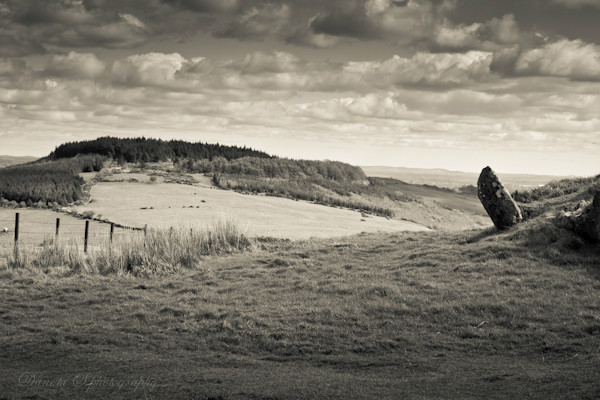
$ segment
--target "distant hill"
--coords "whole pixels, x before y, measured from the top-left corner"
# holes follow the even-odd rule
[[[410,184],[425,184],[454,189],[464,186],[471,185],[476,185],[479,174],[475,173],[458,171],[453,171],[442,169],[427,169],[396,167],[370,166],[360,166],[368,177],[381,177],[398,179]],[[500,173],[499,176],[503,183],[509,191],[532,189],[556,180],[568,178],[567,176],[523,174],[504,174]]]
[[[26,163],[34,161],[39,158],[37,157],[25,156],[18,156],[0,155],[0,168],[3,168],[8,166]]]

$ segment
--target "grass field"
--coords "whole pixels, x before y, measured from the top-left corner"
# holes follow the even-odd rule
[[[407,221],[393,220],[375,216],[363,216],[360,212],[329,207],[305,202],[273,197],[242,194],[210,187],[205,182],[195,186],[171,183],[102,182],[93,186],[90,204],[73,208],[79,211],[92,211],[110,220],[130,226],[143,226],[147,224],[152,227],[165,228],[174,227],[185,228],[210,225],[215,219],[226,218],[236,221],[241,230],[252,236],[266,236],[295,239],[304,239],[312,237],[335,237],[363,232],[386,231],[413,231],[428,230],[424,226]]]
[[[530,221],[502,234],[492,230],[446,233],[363,234],[345,238],[290,242],[259,242],[255,250],[227,256],[202,258],[196,265],[170,274],[143,278],[126,275],[76,274],[60,266],[45,273],[37,269],[16,269],[0,271],[2,335],[0,339],[0,399],[112,398],[187,399],[420,398],[424,399],[515,398],[553,398],[594,399],[600,397],[600,249],[542,221]]]

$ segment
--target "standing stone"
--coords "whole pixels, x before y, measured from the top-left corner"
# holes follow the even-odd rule
[[[482,170],[478,180],[478,195],[481,202],[497,229],[502,230],[506,229],[522,221],[522,216],[521,211],[518,206],[509,193],[502,184],[492,169],[488,166]]]

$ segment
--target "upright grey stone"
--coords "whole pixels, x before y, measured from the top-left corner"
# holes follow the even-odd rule
[[[502,230],[506,229],[522,221],[522,215],[520,209],[509,193],[502,184],[492,169],[488,166],[482,170],[478,180],[478,195],[481,202],[497,229]]]

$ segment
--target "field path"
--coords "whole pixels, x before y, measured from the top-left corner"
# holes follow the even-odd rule
[[[209,226],[216,220],[225,218],[232,219],[247,234],[253,236],[268,236],[295,239],[304,239],[312,237],[332,237],[349,235],[363,232],[386,231],[423,231],[429,229],[415,223],[372,216],[362,217],[360,212],[329,207],[306,202],[266,196],[240,194],[236,192],[199,186],[165,183],[150,184],[123,182],[103,182],[95,185],[90,203],[83,206],[73,207],[79,211],[92,211],[112,221],[131,226],[144,226],[164,228],[173,227],[185,228]]]

